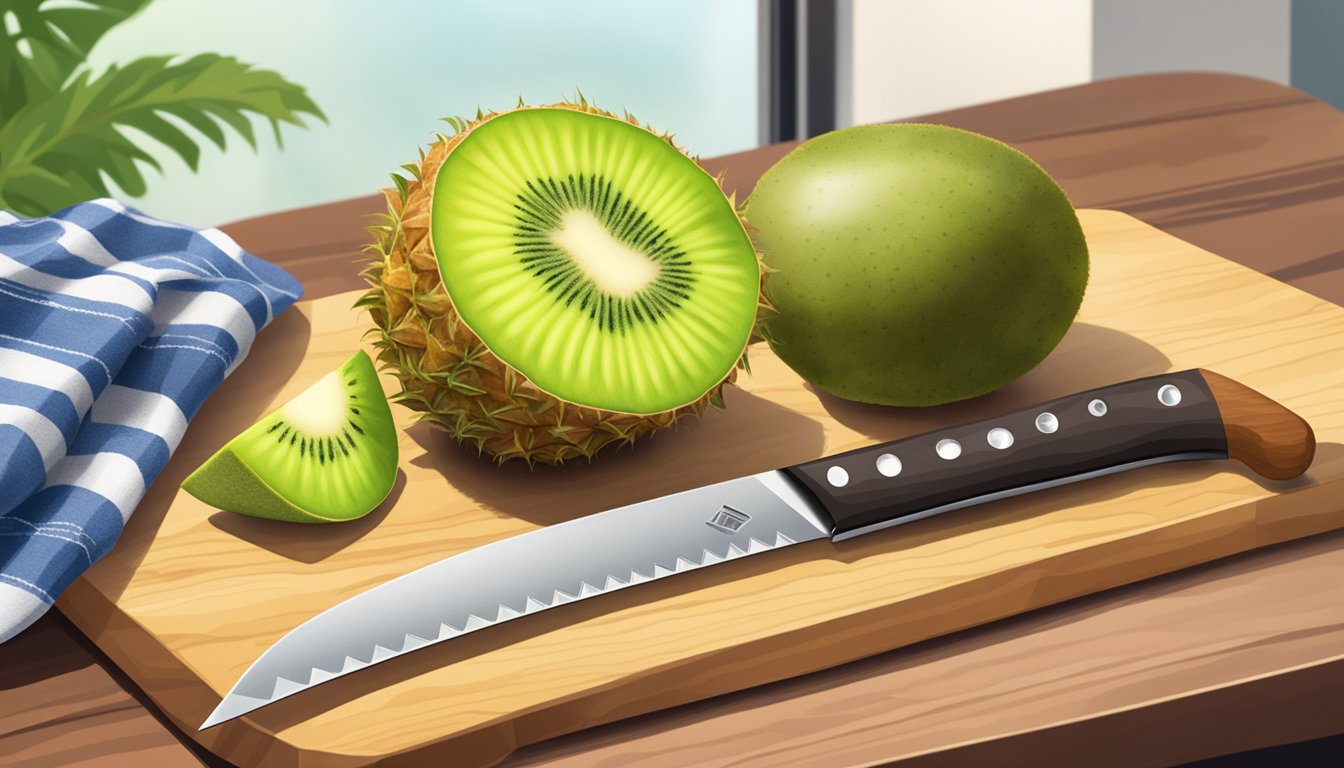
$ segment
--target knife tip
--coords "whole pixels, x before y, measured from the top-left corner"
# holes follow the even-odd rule
[[[231,693],[226,695],[220,703],[199,727],[197,731],[203,731],[221,723],[229,721],[265,705],[268,701],[237,695],[239,694]]]
[[[219,708],[216,708],[199,727],[197,731],[204,731],[229,719],[228,717],[222,715]]]

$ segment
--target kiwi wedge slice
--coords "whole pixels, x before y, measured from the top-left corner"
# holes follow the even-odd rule
[[[461,319],[490,352],[546,393],[566,402],[623,413],[646,415],[664,413],[695,401],[721,384],[741,359],[755,321],[760,281],[757,255],[733,205],[712,176],[663,137],[617,117],[568,109],[528,108],[496,116],[475,127],[446,157],[435,179],[430,233],[443,284]]]
[[[307,523],[336,522],[359,518],[377,507],[390,492],[396,476],[398,460],[397,432],[375,368],[367,353],[360,351],[281,407],[234,438],[184,480],[181,488],[205,503],[229,511],[257,517]]]

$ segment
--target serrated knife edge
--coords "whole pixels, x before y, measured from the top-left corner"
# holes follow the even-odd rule
[[[202,730],[294,694],[386,660],[519,617],[746,556],[828,536],[830,526],[807,499],[776,470],[661,497],[525,533],[452,556],[369,589],[318,614],[282,637],[249,667],[201,726]],[[376,602],[380,592],[391,595],[420,579],[433,580],[436,568],[451,571],[445,564],[467,555],[480,559],[492,547],[498,552],[524,544],[577,533],[600,517],[601,530],[659,510],[656,520],[698,543],[691,545],[661,544],[662,555],[626,560],[621,566],[568,580],[568,586],[553,586],[548,596],[533,587],[511,590],[502,600],[438,620],[431,638],[410,629],[397,638],[384,632],[361,649],[316,654],[332,659],[331,663],[306,665],[302,673],[292,668],[286,672],[265,673],[274,657],[315,627],[344,611],[357,612],[353,604]],[[722,506],[745,507],[752,520],[737,534],[720,533],[708,523]],[[646,541],[644,536],[618,542],[629,546]],[[603,553],[617,561],[619,548]],[[627,522],[625,526],[633,533],[640,530]],[[401,624],[425,623],[411,619]]]

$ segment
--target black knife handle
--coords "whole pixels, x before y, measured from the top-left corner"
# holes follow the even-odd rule
[[[1190,459],[1238,458],[1260,474],[1280,480],[1304,473],[1314,454],[1315,440],[1309,425],[1282,405],[1232,380],[1199,368],[1149,377],[1078,393],[992,418],[938,430],[789,467],[783,470],[815,496],[834,523],[833,539],[840,540],[896,524],[983,502],[1145,465]]]

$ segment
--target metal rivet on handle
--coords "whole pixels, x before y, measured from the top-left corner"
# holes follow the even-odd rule
[[[961,447],[958,441],[951,439],[945,439],[938,441],[934,449],[939,457],[945,460],[953,460],[957,458],[961,455]]]
[[[1014,436],[1008,429],[1002,428],[992,428],[987,435],[987,441],[993,448],[1001,450],[1006,449],[1012,446],[1014,442]]]
[[[1091,415],[1098,417],[1104,416],[1108,412],[1107,404],[1102,399],[1094,399],[1088,403],[1088,410]]]
[[[876,461],[876,467],[879,473],[886,477],[896,477],[902,470],[902,463],[898,457],[889,453],[885,453],[878,457]]]
[[[848,483],[849,479],[848,472],[843,468],[839,466],[831,466],[826,472],[827,481],[834,487],[843,487]]]
[[[1181,390],[1176,386],[1168,384],[1159,388],[1158,393],[1158,398],[1161,403],[1166,406],[1173,406],[1177,405],[1181,402],[1182,396]]]
[[[1039,432],[1046,434],[1051,434],[1057,431],[1059,424],[1055,414],[1048,412],[1043,412],[1036,417],[1035,421],[1035,425]]]

